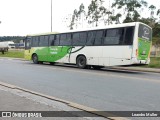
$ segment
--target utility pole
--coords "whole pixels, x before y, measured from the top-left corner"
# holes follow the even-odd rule
[[[108,25],[110,25],[110,0],[109,1],[109,5],[108,18]]]
[[[52,0],[51,1],[51,33],[52,31]]]

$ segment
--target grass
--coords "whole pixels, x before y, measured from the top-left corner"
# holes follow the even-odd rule
[[[147,67],[154,68],[160,68],[160,57],[151,57],[151,61],[149,65],[145,66]]]
[[[4,53],[3,55],[1,51],[0,53],[0,57],[6,57],[19,58],[24,58],[24,50],[9,50],[9,51]]]
[[[160,68],[160,57],[152,57],[151,56],[149,65],[144,65],[139,67],[148,68]]]
[[[24,58],[24,50],[10,50],[7,52],[4,53],[6,54],[2,54],[0,51],[0,57],[6,57],[19,58]],[[151,57],[151,61],[149,65],[146,65],[142,67],[156,68],[160,68],[160,57]]]

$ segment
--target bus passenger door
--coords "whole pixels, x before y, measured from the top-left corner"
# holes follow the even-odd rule
[[[31,60],[31,37],[27,37],[25,40],[25,47],[24,58],[27,60]]]

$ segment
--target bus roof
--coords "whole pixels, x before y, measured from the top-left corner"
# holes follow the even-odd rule
[[[57,34],[66,33],[79,32],[91,30],[97,30],[104,29],[115,28],[124,27],[131,26],[135,26],[137,24],[141,24],[145,25],[150,28],[153,29],[151,27],[141,22],[132,22],[130,23],[126,23],[118,24],[110,25],[103,27],[96,27],[92,28],[82,29],[71,30],[63,32],[51,32],[38,34],[26,35],[29,36],[37,36],[46,35]]]
[[[36,36],[47,35],[54,34],[58,34],[60,32],[47,32],[49,33],[44,33],[34,34],[30,34],[26,36]]]

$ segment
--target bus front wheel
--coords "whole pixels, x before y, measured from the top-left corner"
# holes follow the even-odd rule
[[[38,56],[35,54],[33,54],[32,59],[34,64],[38,64]]]
[[[77,59],[76,63],[79,68],[84,69],[87,67],[86,62],[87,64],[86,59],[86,57],[84,56],[79,56]]]

